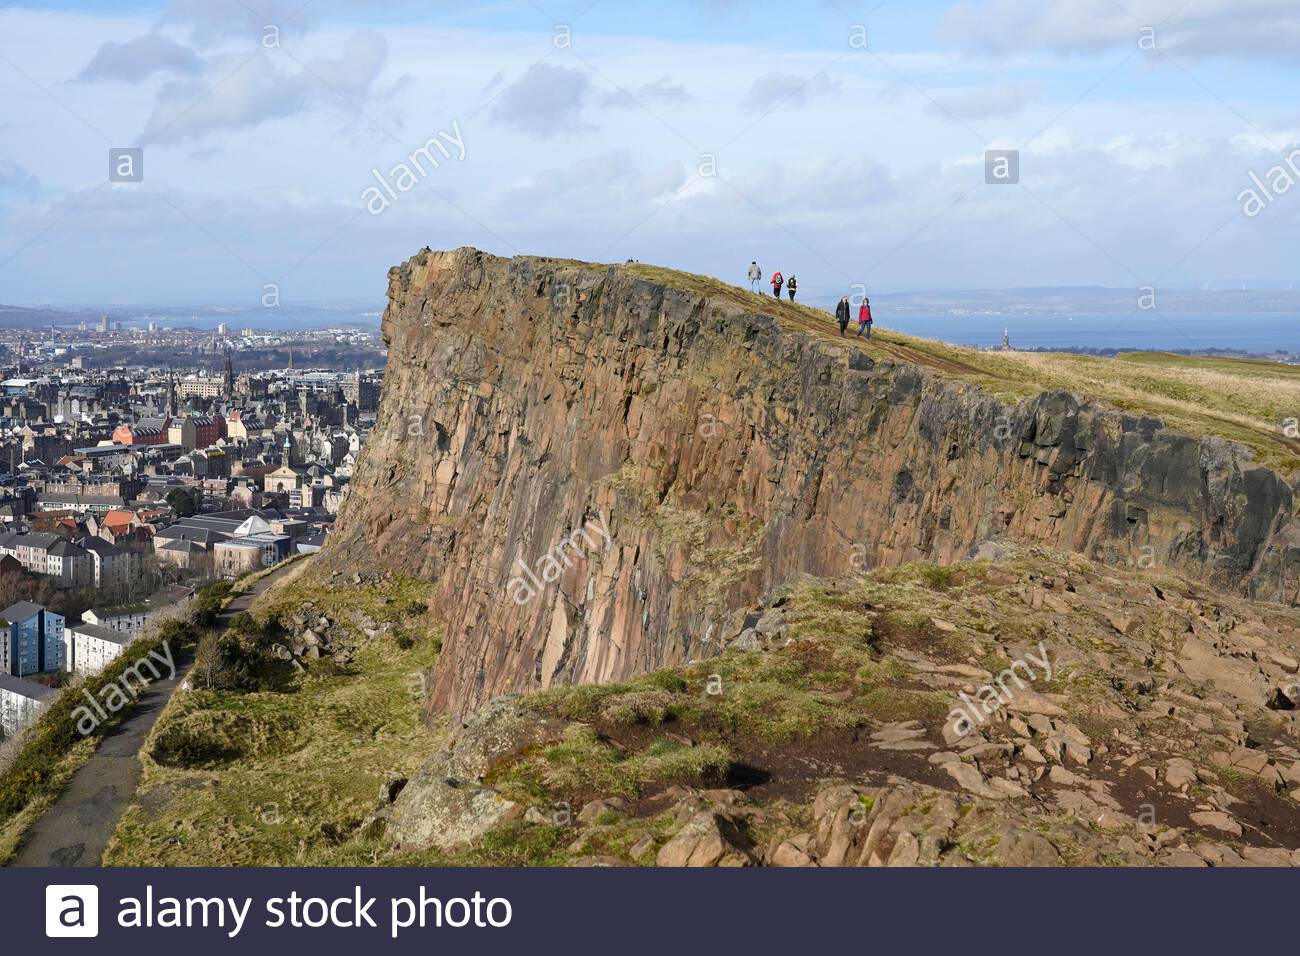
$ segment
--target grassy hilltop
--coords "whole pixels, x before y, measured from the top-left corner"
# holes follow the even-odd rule
[[[1259,460],[1290,476],[1300,472],[1300,439],[1286,426],[1289,419],[1300,419],[1300,367],[1262,361],[1192,357],[1152,352],[1128,353],[1113,359],[1066,353],[988,352],[888,331],[889,315],[881,314],[871,340],[840,338],[832,316],[824,311],[731,286],[717,279],[641,264],[622,266],[649,280],[730,303],[775,318],[786,327],[862,349],[876,359],[923,366],[940,375],[972,382],[994,395],[1011,400],[1029,398],[1047,390],[1067,389],[1123,410],[1159,416],[1169,427],[1196,436],[1218,436],[1254,448]],[[849,334],[856,332],[856,316]]]

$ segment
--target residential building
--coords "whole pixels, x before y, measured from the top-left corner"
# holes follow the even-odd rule
[[[139,635],[151,618],[192,598],[194,593],[193,589],[177,585],[168,585],[162,587],[143,601],[129,604],[94,607],[82,613],[82,624],[95,626],[133,638]]]
[[[168,430],[168,442],[179,445],[187,452],[212,445],[225,436],[225,422],[221,415],[214,416],[188,415],[183,418],[172,420]]]
[[[67,631],[70,646],[73,672],[82,676],[93,676],[100,673],[110,663],[117,658],[134,639],[134,634],[91,623],[84,622],[69,627]]]
[[[111,631],[128,635],[133,638],[141,632],[148,618],[150,609],[146,603],[139,602],[131,605],[112,605],[91,608],[82,613],[82,623],[94,625]]]
[[[125,590],[129,587],[140,558],[139,553],[110,543],[100,538],[87,537],[78,542],[86,551],[90,557],[92,570],[92,583],[97,589],[115,594]]]
[[[78,587],[92,584],[94,575],[92,560],[88,552],[61,535],[50,533],[2,533],[0,537],[0,554],[13,556],[30,573],[51,577],[58,587]]]
[[[49,548],[47,552],[48,564],[46,574],[59,587],[67,588],[88,586],[94,583],[94,561],[90,552],[79,545],[66,540],[61,540]]]
[[[222,378],[214,377],[195,377],[181,380],[177,385],[177,392],[180,397],[185,398],[195,397],[205,399],[213,399],[223,397],[224,383]]]
[[[67,670],[68,665],[64,618],[40,605],[21,600],[0,612],[0,640],[5,648],[0,653],[0,664],[6,672],[19,678],[39,673]]]
[[[168,442],[169,418],[145,418],[134,424],[124,424],[115,429],[111,437],[115,443],[132,446],[146,445],[160,445]]]
[[[38,683],[21,679],[6,673],[0,673],[0,729],[5,737],[13,737],[38,719],[41,711],[57,696],[58,691]]]

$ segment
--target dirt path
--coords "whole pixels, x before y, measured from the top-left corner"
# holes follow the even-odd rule
[[[12,865],[37,867],[98,866],[119,819],[136,789],[142,771],[138,756],[143,743],[193,660],[192,651],[178,657],[175,677],[155,682],[142,694],[128,716],[108,734],[86,764],[79,769],[54,805],[30,828]],[[223,628],[293,566],[278,570],[257,581],[247,592],[235,598],[219,618],[218,626]]]

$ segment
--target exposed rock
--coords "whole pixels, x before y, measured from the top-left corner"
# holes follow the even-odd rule
[[[582,807],[577,816],[577,821],[582,824],[587,824],[593,822],[602,815],[609,812],[621,814],[625,813],[627,809],[627,802],[622,797],[611,797],[598,799],[591,801]]]
[[[1059,865],[1061,860],[1059,851],[1042,835],[1006,824],[999,829],[999,837],[995,851],[998,864],[1009,867],[1046,867]]]
[[[1240,836],[1242,832],[1241,825],[1229,814],[1219,811],[1198,811],[1190,814],[1190,819],[1199,826],[1212,828],[1229,833],[1234,836]]]
[[[1291,487],[1239,445],[1175,434],[1155,419],[1106,409],[1054,391],[1011,406],[971,385],[901,361],[876,361],[848,345],[786,326],[723,289],[706,297],[688,277],[664,284],[637,266],[600,267],[536,258],[505,260],[462,249],[420,253],[390,273],[384,332],[390,355],[380,413],[322,565],[348,567],[359,555],[383,555],[388,568],[438,582],[431,609],[447,630],[429,706],[464,715],[494,696],[562,684],[614,680],[701,656],[709,629],[799,571],[827,576],[926,557],[950,563],[990,538],[1046,544],[1133,565],[1146,556],[1196,578],[1267,599],[1292,600],[1300,563]],[[699,548],[682,548],[664,528],[700,528]],[[1035,588],[1039,603],[1069,608],[1064,587]],[[524,602],[511,600],[507,589],[534,589],[518,568],[534,573],[540,593]],[[535,570],[560,548],[559,574],[543,581]],[[1060,715],[1059,702],[1039,698],[1039,713]],[[1118,617],[1111,630],[1125,640],[1134,632]]]
[[[992,799],[1002,799],[1007,795],[990,786],[982,774],[972,765],[960,762],[950,762],[941,765],[943,770],[949,774],[963,789],[980,796]]]
[[[481,782],[482,775],[498,761],[533,746],[561,738],[566,724],[523,714],[508,698],[489,705],[457,735],[450,748],[425,764],[396,797],[391,808],[390,831],[396,846],[452,848],[476,839],[506,819],[523,816],[524,810]]]
[[[654,838],[647,834],[637,841],[629,850],[629,857],[636,862],[643,862],[655,848],[656,844]]]
[[[818,865],[807,852],[812,839],[810,834],[800,834],[795,837],[781,842],[767,860],[768,865],[782,867],[813,867]]]
[[[655,863],[662,867],[711,867],[751,865],[755,862],[746,839],[734,820],[718,813],[706,811],[694,815],[660,850]]]
[[[1178,788],[1195,783],[1197,779],[1197,771],[1190,761],[1184,758],[1171,758],[1166,762],[1165,781],[1171,787]]]
[[[380,786],[378,805],[382,807],[390,805],[394,802],[408,783],[407,778],[397,778],[384,781]]]

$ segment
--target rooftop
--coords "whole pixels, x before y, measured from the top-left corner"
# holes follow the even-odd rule
[[[5,691],[41,702],[46,702],[58,696],[58,691],[39,683],[22,679],[0,672],[0,691]]]
[[[27,620],[45,610],[43,606],[27,601],[19,601],[0,611],[0,619],[10,623],[20,623]]]
[[[132,642],[134,635],[120,631],[116,631],[101,625],[91,624],[82,622],[68,628],[68,630],[74,633],[82,634],[121,646],[125,646]]]

